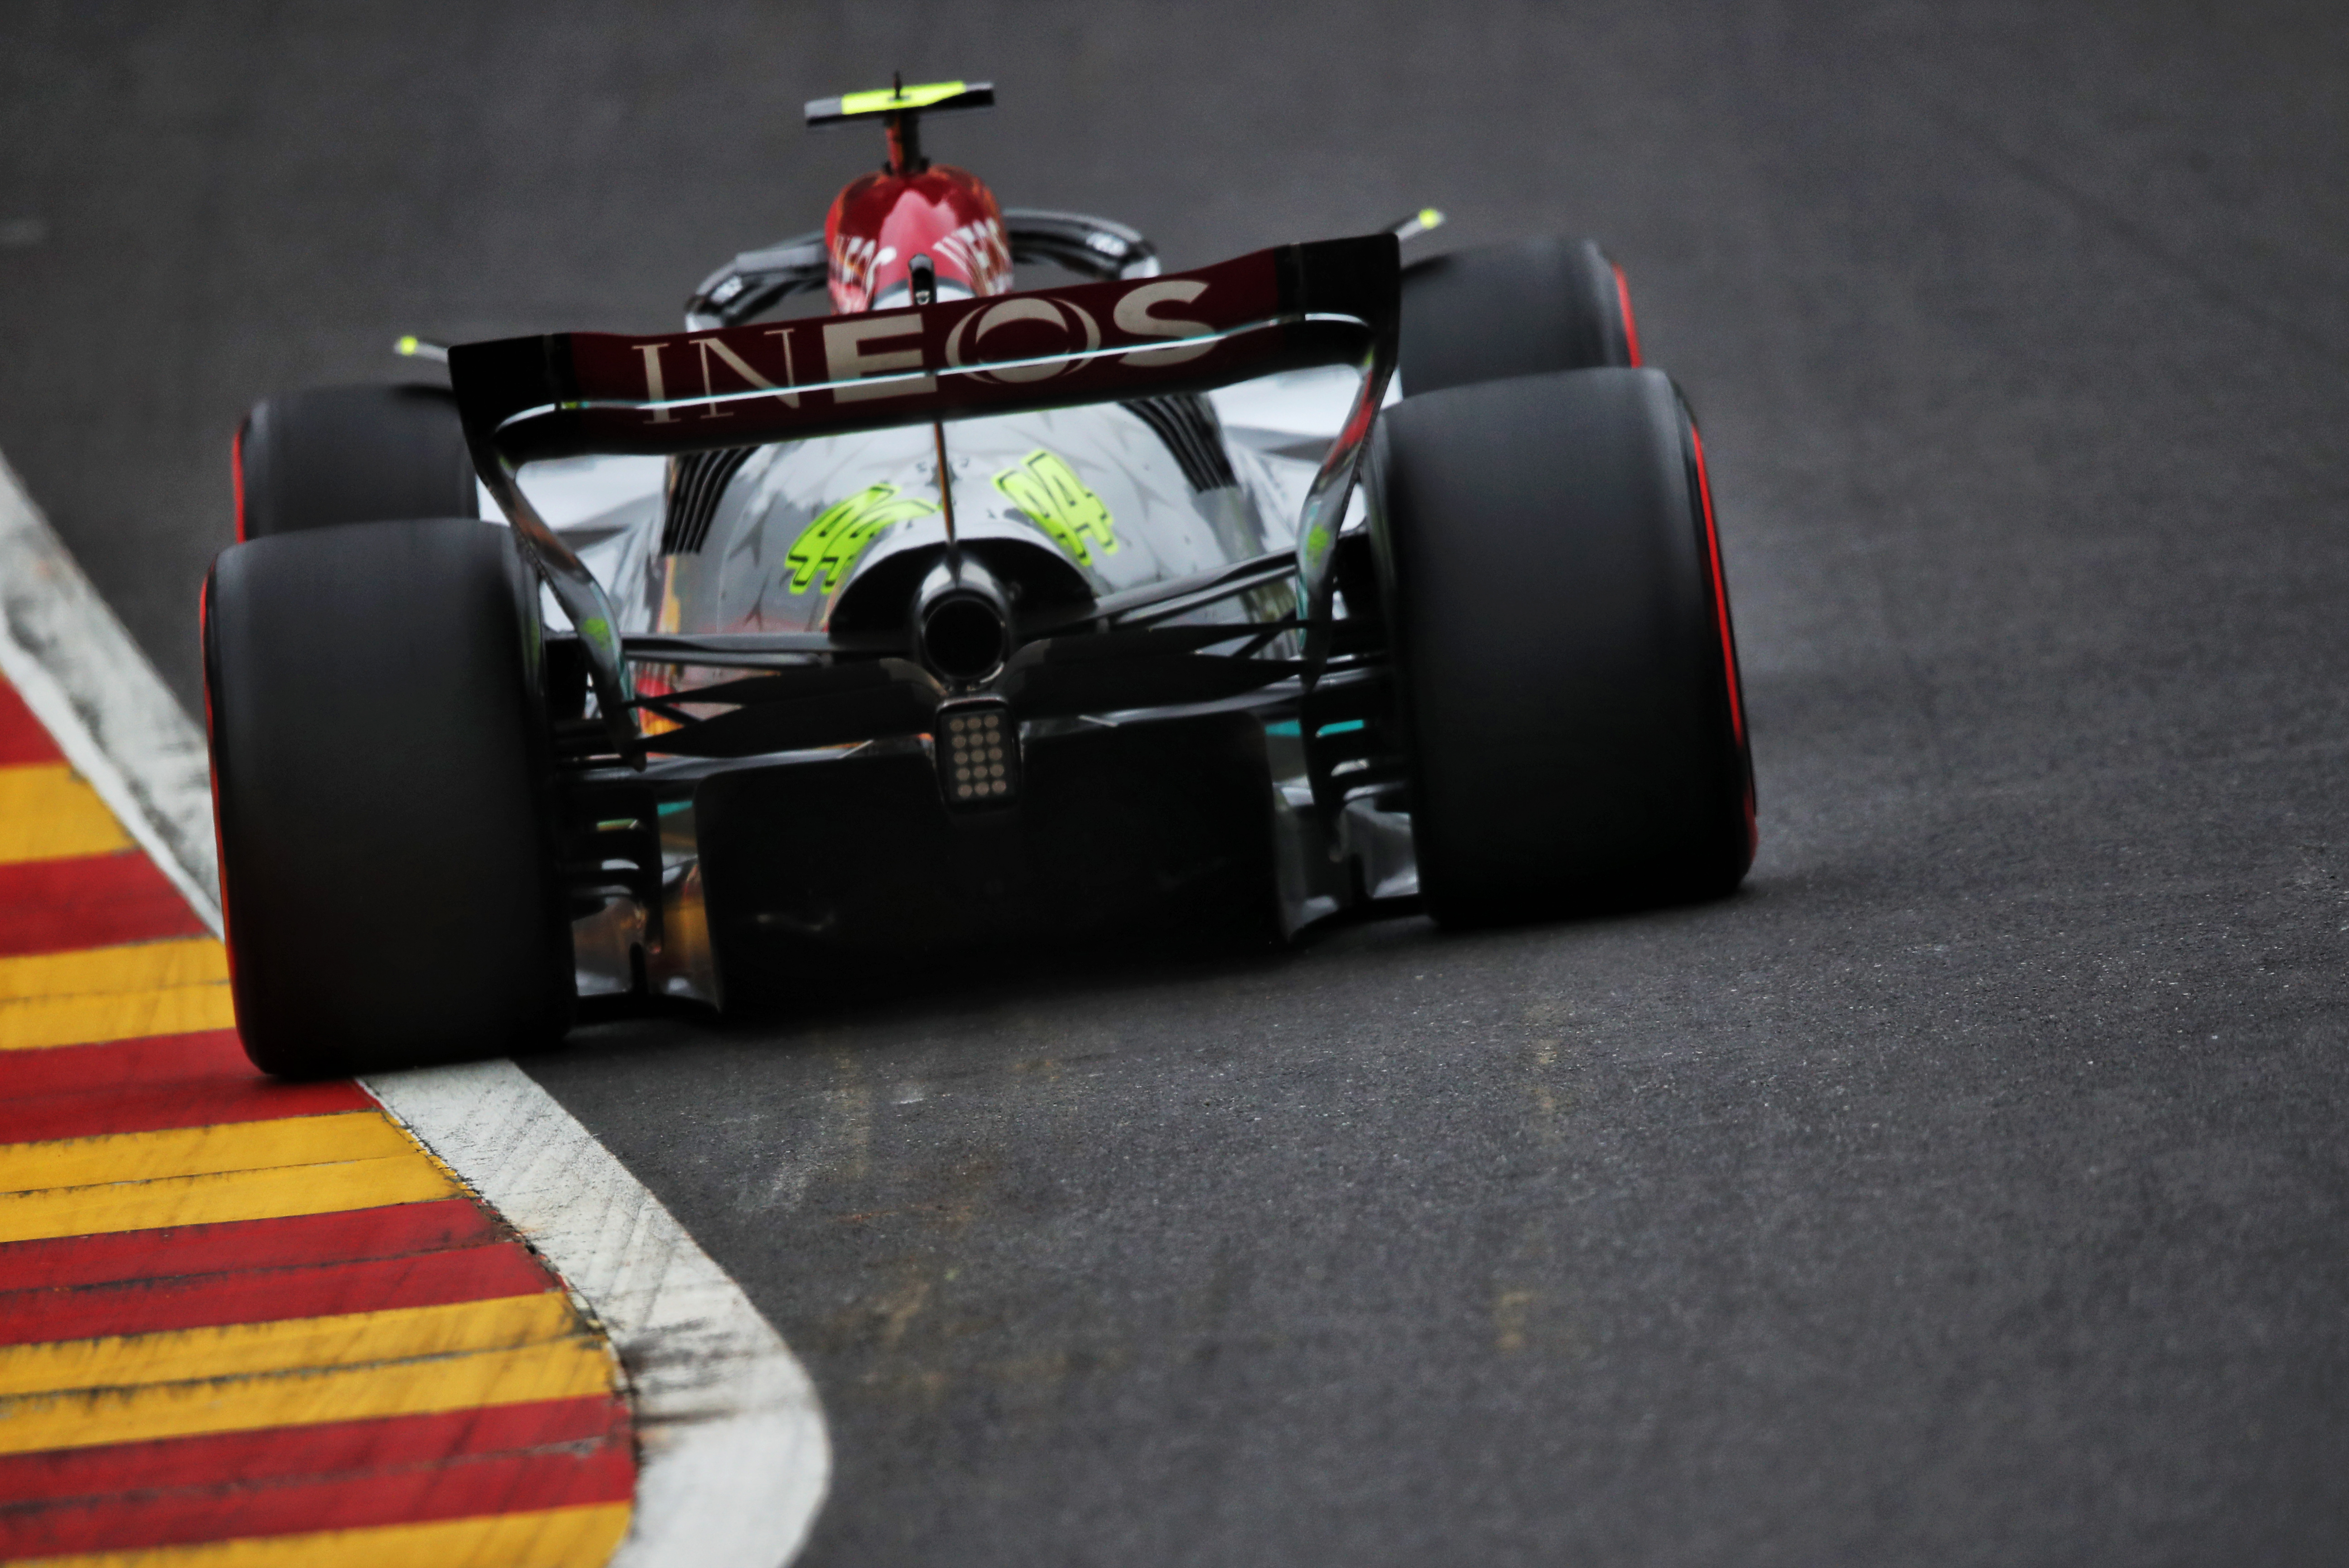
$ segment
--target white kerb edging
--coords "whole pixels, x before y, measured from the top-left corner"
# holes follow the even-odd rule
[[[7,463],[0,456],[0,670],[111,811],[217,934],[221,929],[206,741],[57,537]]]
[[[542,1253],[601,1323],[627,1372],[641,1452],[633,1523],[613,1568],[779,1568],[802,1547],[830,1481],[830,1448],[813,1385],[778,1334],[650,1191],[544,1090],[509,1061],[379,1075],[361,1082],[384,1106]],[[83,775],[216,932],[221,925],[205,739],[64,547],[4,459],[0,457],[0,669]]]
[[[555,1265],[599,1318],[631,1379],[642,1455],[634,1527],[613,1568],[667,1568],[667,1564],[771,1568],[798,1550],[829,1483],[829,1447],[814,1387],[781,1339],[662,1205],[576,1120],[508,1060],[376,1075],[360,1082]]]

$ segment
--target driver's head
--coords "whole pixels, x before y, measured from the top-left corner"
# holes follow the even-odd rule
[[[827,215],[828,286],[833,309],[841,315],[910,305],[912,264],[917,255],[930,259],[939,299],[1000,294],[1009,291],[1013,276],[1007,236],[995,197],[977,177],[951,165],[930,164],[916,174],[880,172],[861,177],[840,192]]]

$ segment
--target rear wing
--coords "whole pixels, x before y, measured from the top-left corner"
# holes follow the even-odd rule
[[[842,317],[813,317],[651,337],[582,333],[505,339],[451,348],[449,370],[476,465],[580,634],[606,720],[627,726],[624,750],[635,751],[627,679],[608,602],[593,577],[523,496],[514,475],[528,462],[596,453],[676,454],[882,428],[1211,389],[1280,371],[1335,364],[1358,365],[1363,386],[1309,493],[1299,533],[1299,568],[1315,614],[1326,607],[1329,554],[1395,358],[1400,294],[1398,241],[1386,234],[1266,249],[1195,271]]]
[[[644,338],[582,332],[461,345],[449,350],[452,384],[478,458],[487,449],[515,463],[593,453],[669,454],[908,424],[1206,389],[1288,369],[1361,361],[1378,336],[1392,333],[1399,296],[1397,242],[1385,234],[1264,250],[1195,271],[843,317],[813,317]]]

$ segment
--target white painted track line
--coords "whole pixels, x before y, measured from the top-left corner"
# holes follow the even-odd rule
[[[830,1449],[814,1386],[781,1337],[659,1202],[564,1109],[510,1061],[378,1075],[364,1085],[543,1254],[605,1328],[628,1374],[642,1447],[634,1521],[613,1568],[775,1568],[798,1553],[829,1484]],[[219,930],[218,883],[205,740],[63,546],[5,462],[0,457],[0,670],[147,851]]]

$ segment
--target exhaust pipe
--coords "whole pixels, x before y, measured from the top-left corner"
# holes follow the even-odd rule
[[[1009,597],[999,580],[979,562],[952,550],[928,575],[916,594],[914,610],[915,642],[919,659],[943,680],[958,686],[977,685],[999,671],[1011,651]]]

